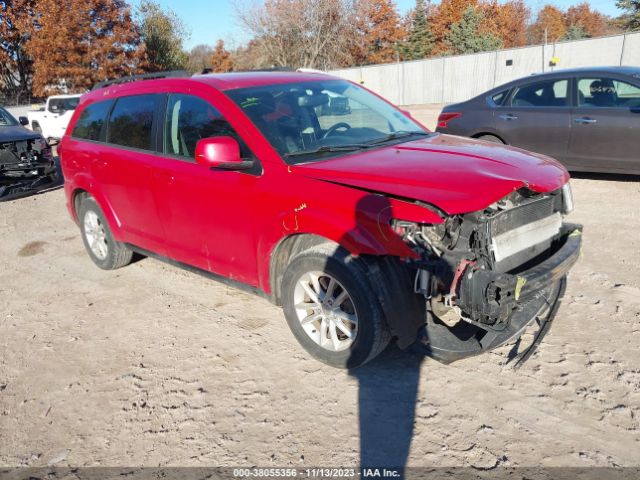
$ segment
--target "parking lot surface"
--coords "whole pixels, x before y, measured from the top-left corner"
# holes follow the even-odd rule
[[[535,355],[518,371],[506,363],[509,347],[447,366],[390,348],[379,358],[355,372],[336,370],[311,360],[291,336],[281,311],[265,300],[148,258],[123,269],[105,273],[94,266],[84,250],[78,229],[67,215],[62,190],[0,204],[0,466],[72,465],[77,466],[203,465],[248,466],[355,466],[360,463],[396,465],[406,459],[409,466],[471,466],[484,469],[500,466],[637,466],[640,462],[640,257],[640,179],[591,175],[573,179],[576,209],[569,220],[584,224],[584,254],[570,276],[566,296],[550,332]]]

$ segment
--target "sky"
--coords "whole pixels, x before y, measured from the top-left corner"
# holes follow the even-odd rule
[[[239,3],[238,0],[158,0],[161,5],[174,11],[182,18],[191,32],[191,36],[185,43],[185,48],[190,49],[194,46],[203,43],[213,45],[219,37],[231,48],[244,44],[247,40],[248,36],[239,25],[235,17],[233,5]],[[583,0],[525,0],[534,13],[547,3],[551,3],[563,9],[571,5],[578,3]],[[621,13],[615,6],[615,0],[588,0],[591,7],[608,15],[616,16]],[[395,0],[400,10],[404,14],[414,6],[415,0]],[[137,5],[138,1],[133,0],[133,5]],[[434,0],[434,3],[439,3],[439,0]]]

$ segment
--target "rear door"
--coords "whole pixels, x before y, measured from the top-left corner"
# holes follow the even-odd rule
[[[497,131],[508,144],[536,152],[548,155],[560,161],[565,161],[567,153],[570,134],[571,123],[570,92],[571,85],[568,78],[557,78],[530,82],[515,87],[505,105],[496,109],[494,116]]]
[[[116,100],[109,117],[106,133],[106,145],[98,147],[100,154],[95,157],[92,168],[93,175],[99,184],[117,219],[119,229],[123,236],[122,240],[142,248],[162,255],[166,254],[164,236],[153,195],[152,180],[153,165],[158,156],[155,151],[156,125],[155,117],[165,95],[148,94],[121,97]]]
[[[577,102],[572,114],[572,131],[569,149],[568,164],[576,170],[591,170],[607,172],[617,172],[640,173],[640,81],[634,82],[606,76],[581,76],[576,79]]]

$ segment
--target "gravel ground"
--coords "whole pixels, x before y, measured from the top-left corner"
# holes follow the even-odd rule
[[[564,302],[550,332],[535,355],[519,371],[506,364],[508,348],[446,366],[389,348],[380,358],[353,372],[331,369],[309,358],[291,336],[280,310],[263,300],[149,258],[112,273],[96,269],[84,251],[78,230],[67,215],[62,190],[0,204],[0,466],[178,466],[355,466],[360,463],[419,466],[469,466],[485,470],[500,466],[638,466],[640,458],[640,285],[639,260],[640,178],[582,176],[573,180],[576,209],[569,220],[585,224],[583,257],[572,272]]]

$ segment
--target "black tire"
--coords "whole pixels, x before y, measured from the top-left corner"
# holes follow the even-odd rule
[[[284,273],[282,284],[282,303],[285,316],[291,330],[298,341],[308,353],[325,364],[339,368],[354,368],[362,365],[374,358],[383,351],[390,341],[391,336],[378,300],[374,294],[366,274],[366,267],[362,261],[350,255],[343,249],[331,244],[323,244],[300,253],[291,260]],[[294,291],[297,283],[304,274],[315,271],[323,272],[332,276],[349,293],[358,319],[357,335],[349,347],[341,351],[331,351],[320,346],[306,333],[299,319],[294,306]]]
[[[475,138],[477,138],[477,139],[500,144],[506,144],[503,140],[496,136],[488,134],[484,134],[486,135],[481,135]]]
[[[78,218],[82,237],[85,248],[93,262],[100,268],[106,270],[111,270],[123,267],[132,262],[133,251],[124,244],[120,242],[115,241],[103,213],[95,200],[91,197],[85,197],[81,202],[78,211]],[[87,222],[87,216],[90,212],[94,213],[97,217],[100,226],[103,230],[104,234],[106,249],[106,254],[104,258],[99,258],[92,249],[89,243],[85,226],[85,222]]]

